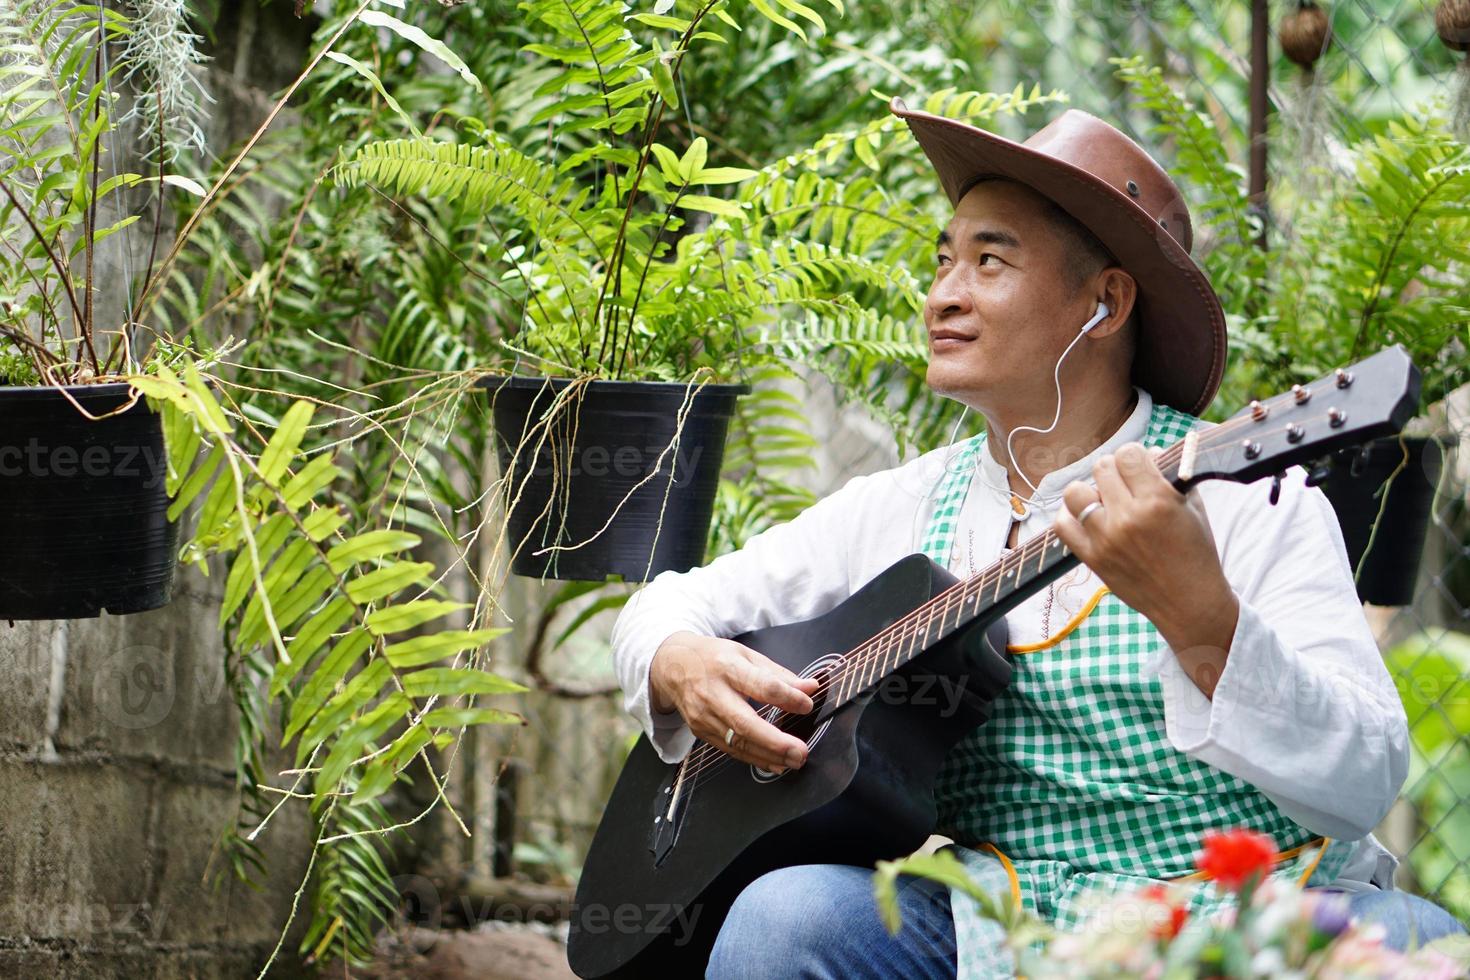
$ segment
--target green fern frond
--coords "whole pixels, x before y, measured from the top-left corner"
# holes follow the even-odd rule
[[[484,145],[473,146],[427,139],[378,141],[364,146],[331,172],[332,178],[346,188],[371,183],[401,195],[423,195],[450,199],[473,211],[486,212],[504,208],[546,238],[555,239],[564,231],[563,223],[576,229],[596,251],[597,245],[578,213],[586,199],[586,191],[578,192],[571,181],[558,175],[555,168],[527,156],[495,134],[486,132]]]
[[[505,630],[444,628],[436,623],[466,605],[432,597],[433,564],[403,558],[422,539],[400,528],[380,527],[349,534],[345,514],[330,501],[330,489],[342,473],[331,454],[302,452],[315,410],[308,402],[297,402],[272,425],[272,435],[257,456],[246,453],[236,438],[236,425],[191,365],[183,379],[160,367],[159,375],[131,379],[161,410],[170,463],[167,480],[174,514],[195,506],[198,514],[191,555],[197,561],[219,554],[231,560],[221,612],[234,656],[268,679],[267,697],[283,706],[283,744],[294,747],[324,837],[341,837],[343,825],[384,828],[373,802],[399,779],[415,757],[435,768],[427,749],[445,744],[466,725],[520,723],[517,715],[477,705],[480,697],[520,692],[524,687],[477,668],[478,654]],[[344,838],[325,852],[327,875],[313,909],[313,941],[322,942],[329,927],[341,935],[347,960],[362,959],[387,905],[370,899],[392,895],[383,864],[371,841]],[[264,704],[249,696],[242,707],[256,720],[246,727],[257,741],[243,748],[242,759],[258,782],[265,748]],[[342,905],[338,889],[356,879],[356,901]]]

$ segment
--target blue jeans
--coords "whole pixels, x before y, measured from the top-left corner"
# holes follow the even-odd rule
[[[739,894],[718,937],[706,973],[711,980],[858,980],[862,978],[954,978],[957,968],[956,945],[948,892],[941,884],[906,876],[900,879],[898,893],[903,926],[898,936],[890,936],[880,921],[872,894],[872,869],[836,865],[811,865],[786,868],[764,875]],[[1427,900],[1400,892],[1349,893],[1350,913],[1355,919],[1382,922],[1387,932],[1384,943],[1400,950],[1465,930],[1450,914]]]

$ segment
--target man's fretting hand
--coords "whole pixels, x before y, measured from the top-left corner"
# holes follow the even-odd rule
[[[1127,444],[1115,454],[1101,456],[1093,467],[1094,486],[1075,482],[1067,486],[1054,524],[1058,537],[1086,565],[1095,572],[1119,599],[1152,621],[1183,667],[1205,696],[1212,696],[1228,655],[1239,613],[1239,603],[1224,574],[1202,503],[1196,494],[1181,495],[1160,472],[1153,454],[1137,444]],[[1102,503],[1080,524],[1077,517],[1093,502]]]
[[[800,767],[806,761],[807,749],[803,742],[759,717],[746,698],[801,715],[812,711],[818,680],[800,677],[757,652],[732,641],[679,632],[664,641],[654,655],[649,674],[650,704],[655,712],[666,713],[676,710],[697,737],[742,761],[757,764],[769,771]],[[733,728],[735,736],[731,745],[725,743],[725,733]]]

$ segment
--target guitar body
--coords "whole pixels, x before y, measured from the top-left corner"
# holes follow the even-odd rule
[[[807,764],[777,777],[726,756],[676,786],[680,766],[662,762],[646,737],[640,738],[626,762],[595,836],[579,883],[569,942],[570,965],[580,977],[703,976],[709,953],[730,905],[742,889],[767,871],[800,864],[837,863],[865,866],[910,853],[925,842],[935,824],[934,782],[947,752],[961,737],[988,718],[990,702],[1010,680],[1003,618],[998,615],[945,638],[881,680],[863,696],[839,707],[821,700],[798,735],[810,744]],[[735,639],[799,674],[813,675],[956,583],[954,577],[921,554],[902,559],[829,613],[811,620],[754,631]]]

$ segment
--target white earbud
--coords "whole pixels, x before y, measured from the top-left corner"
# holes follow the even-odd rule
[[[1111,311],[1105,303],[1100,302],[1094,315],[1081,329],[1081,333],[1085,334],[1096,327],[1100,322],[1108,317]]]

